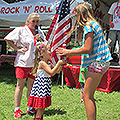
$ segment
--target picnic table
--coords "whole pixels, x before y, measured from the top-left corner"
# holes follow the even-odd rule
[[[11,55],[4,54],[0,55],[0,65],[1,67],[1,63],[10,62],[10,63],[14,63],[15,57],[16,59],[16,55]]]

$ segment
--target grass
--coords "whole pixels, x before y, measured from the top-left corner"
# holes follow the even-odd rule
[[[56,85],[56,81],[54,79],[52,87],[52,105],[44,110],[44,120],[87,120],[86,115],[85,108],[83,103],[80,103],[80,89],[66,87],[68,86],[64,85],[64,89],[61,89],[61,85]],[[0,120],[14,120],[13,111],[14,113],[14,94],[16,83],[15,72],[14,74],[15,69],[14,69],[13,65],[7,64],[2,64],[2,66],[0,68]],[[95,95],[97,110],[97,120],[120,120],[120,92],[118,91],[114,91],[110,93],[106,93],[98,91],[96,91]],[[27,106],[26,107],[27,102],[26,93],[27,89],[25,85],[23,92],[23,94],[21,104],[21,109],[24,113],[24,114],[20,120],[33,120],[34,118],[34,116],[28,116],[30,115],[26,114]]]

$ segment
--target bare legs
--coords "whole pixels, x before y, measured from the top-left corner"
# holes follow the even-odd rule
[[[22,94],[25,83],[26,80],[24,79],[17,79],[17,84],[14,97],[15,99],[15,107],[20,107],[20,103],[22,98]]]
[[[41,118],[43,114],[44,110],[43,108],[41,109],[37,109],[36,117],[40,117]]]
[[[28,99],[31,92],[32,86],[33,88],[34,79],[28,78],[27,83],[27,97]]]
[[[22,98],[22,94],[25,83],[26,79],[17,79],[17,84],[14,97],[15,99],[15,107],[20,107],[21,100]],[[29,78],[27,82],[27,88],[28,86],[27,95],[27,99],[29,97],[30,93],[34,80]]]
[[[94,98],[94,93],[96,89],[100,82],[101,78],[103,74],[97,73],[93,73],[88,71],[87,75],[87,79],[85,83],[84,90],[83,95],[84,93],[84,105],[85,103],[86,112],[88,120],[96,120],[96,106]]]
[[[83,92],[81,92],[81,99],[83,99]]]

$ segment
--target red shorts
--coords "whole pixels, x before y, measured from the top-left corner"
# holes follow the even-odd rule
[[[16,74],[16,78],[19,78],[24,79],[30,77],[28,78],[34,79],[36,79],[34,78],[36,77],[31,74],[30,73],[32,69],[32,67],[26,68],[28,67],[16,67],[16,72],[15,70]]]

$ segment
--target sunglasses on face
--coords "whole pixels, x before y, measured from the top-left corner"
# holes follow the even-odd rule
[[[38,23],[39,21],[40,20],[34,21],[36,20],[32,20],[32,23],[36,23],[34,22]]]

